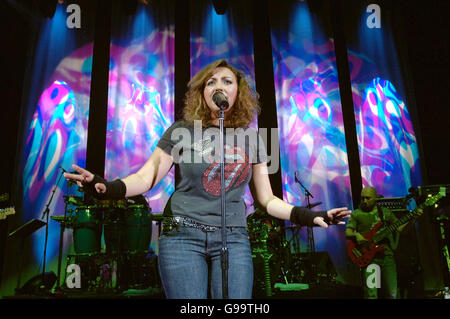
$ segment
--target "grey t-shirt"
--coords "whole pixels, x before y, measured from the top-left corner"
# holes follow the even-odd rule
[[[221,197],[219,132],[219,127],[213,126],[202,128],[200,122],[189,123],[185,121],[177,121],[168,128],[156,146],[173,156],[175,165],[179,165],[180,180],[165,209],[164,215],[183,216],[188,217],[200,223],[213,226],[221,226]],[[249,128],[225,128],[224,142],[225,146],[225,156],[226,221],[227,226],[246,226],[246,208],[243,195],[252,175],[252,164],[266,162],[267,156],[264,142],[256,130]]]

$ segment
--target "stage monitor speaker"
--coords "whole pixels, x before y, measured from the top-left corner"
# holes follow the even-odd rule
[[[53,272],[45,272],[44,275],[42,274],[37,275],[28,280],[21,288],[16,291],[16,294],[25,295],[40,295],[45,292],[48,292],[54,285],[57,279],[57,275]]]
[[[404,298],[416,298],[422,296],[424,287],[423,284],[423,278],[422,269],[419,258],[418,244],[416,231],[414,225],[405,228],[400,234],[398,246],[395,252],[395,256],[397,268],[397,277],[399,292],[399,297]],[[397,218],[401,218],[405,214],[393,212]]]
[[[308,252],[300,253],[299,255],[301,262],[301,264],[309,282],[329,281],[333,281],[336,279],[337,273],[328,252],[325,251],[321,252]]]

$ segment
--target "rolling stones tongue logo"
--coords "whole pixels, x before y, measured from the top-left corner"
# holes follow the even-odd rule
[[[224,169],[225,173],[225,191],[228,191],[232,187],[237,187],[244,182],[250,171],[250,164],[247,155],[238,147],[233,148],[228,145],[225,145],[225,152],[224,156],[225,160],[225,165]],[[220,196],[221,192],[220,169],[220,162],[213,162],[204,172],[202,180],[204,189],[210,194],[216,196]]]

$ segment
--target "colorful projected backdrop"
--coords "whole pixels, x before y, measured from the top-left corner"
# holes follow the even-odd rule
[[[253,51],[252,16],[247,14],[252,8],[249,2],[243,2],[229,1],[226,14],[222,15],[217,15],[211,1],[207,0],[190,2],[191,10],[191,17],[190,21],[191,29],[190,45],[191,57],[191,77],[207,65],[219,59],[224,59],[245,74],[250,85],[255,89]],[[249,187],[247,187],[244,197],[248,215],[254,211],[253,200]],[[255,120],[250,126],[255,129],[258,127],[256,117]]]
[[[163,133],[174,122],[174,26],[171,22],[167,11],[158,19],[153,18],[155,14],[150,6],[140,4],[131,24],[121,26],[122,36],[111,40],[110,56],[109,91],[106,145],[105,178],[109,179],[122,178],[132,173],[137,172],[150,156]],[[174,189],[174,171],[172,170],[158,185],[144,195],[149,203],[153,212],[162,212],[167,201]],[[155,21],[161,21],[158,26]]]
[[[48,85],[41,95],[32,118],[27,137],[24,156],[24,165],[22,178],[23,186],[23,220],[28,221],[33,218],[40,218],[51,196],[52,190],[56,186],[55,194],[50,206],[50,216],[64,214],[65,207],[63,195],[67,193],[67,183],[63,177],[58,183],[58,178],[62,172],[61,167],[71,171],[71,165],[75,163],[83,167],[85,167],[88,117],[89,112],[90,78],[92,58],[92,43],[77,50],[61,61],[51,78]],[[55,222],[50,221],[47,251],[47,261],[57,255],[59,232],[59,225]],[[42,232],[35,232],[33,236],[34,257],[39,260],[43,255],[44,237]],[[81,195],[74,186],[68,191],[72,195]],[[71,232],[66,232],[65,243],[71,243]]]
[[[408,194],[408,189],[412,186],[417,186],[421,184],[421,174],[417,142],[408,107],[407,98],[404,88],[404,79],[401,69],[401,51],[397,49],[394,37],[387,19],[382,28],[368,28],[366,21],[368,14],[364,5],[357,9],[360,13],[357,36],[349,37],[348,46],[354,109],[357,129],[361,170],[364,186],[374,186],[378,193],[386,197],[400,197]]]
[[[303,206],[307,204],[303,189],[295,181],[296,171],[300,182],[312,193],[311,203],[323,203],[313,209],[322,210],[345,206],[351,208],[351,193],[346,146],[333,41],[323,36],[319,25],[310,14],[306,3],[292,2],[291,4],[275,8],[275,3],[270,10],[278,20],[271,20],[271,29],[278,122],[280,141],[280,153],[284,199],[290,203]],[[314,229],[315,251],[328,251],[340,278],[346,277],[345,231],[344,227],[340,226],[328,230]],[[300,232],[300,249],[304,251],[308,250],[306,232]]]
[[[376,186],[378,192],[387,197],[398,197],[405,196],[409,187],[420,184],[419,155],[414,131],[407,107],[391,82],[380,78],[375,78],[367,86],[361,97],[354,96],[355,104],[355,111],[363,185],[368,186]]]

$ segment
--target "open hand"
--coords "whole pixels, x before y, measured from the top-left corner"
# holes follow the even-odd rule
[[[328,223],[325,221],[323,217],[315,217],[313,221],[314,223],[315,224],[319,226],[324,228],[328,228],[329,224],[333,224],[338,225],[345,224],[345,222],[341,219],[349,218],[351,213],[352,212],[346,208],[348,207],[343,207],[339,208],[335,208],[327,211]]]
[[[78,186],[83,187],[87,184],[92,182],[94,179],[95,175],[89,171],[74,164],[73,163],[72,168],[79,174],[69,173],[64,173],[64,177],[69,181],[76,182]],[[106,191],[106,185],[102,183],[96,183],[94,186],[95,190],[99,193],[105,193]]]

